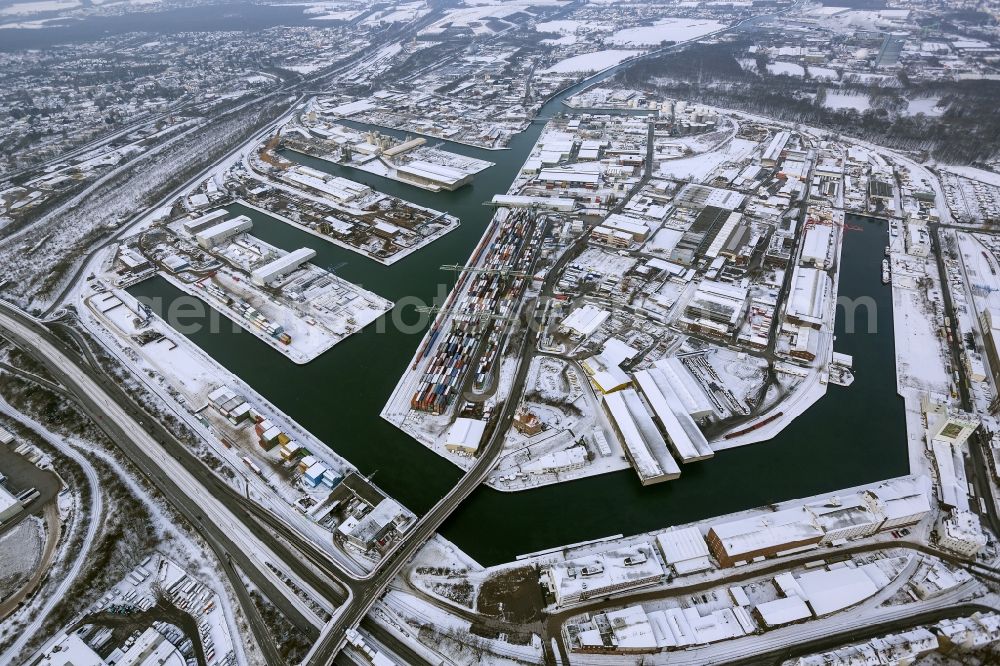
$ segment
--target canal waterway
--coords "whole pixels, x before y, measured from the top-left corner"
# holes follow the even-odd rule
[[[620,533],[633,534],[790,499],[833,491],[908,473],[903,405],[895,390],[891,290],[879,280],[887,230],[884,222],[862,218],[848,218],[858,229],[845,233],[839,295],[852,299],[871,298],[876,333],[868,333],[866,307],[858,308],[854,333],[846,332],[843,312],[838,312],[835,351],[853,355],[856,379],[850,388],[830,386],[827,395],[772,440],[718,453],[712,460],[684,466],[680,479],[644,488],[631,470],[513,494],[480,488],[442,525],[441,533],[486,566],[510,560],[519,554]],[[378,416],[422,338],[422,329],[416,332],[385,323],[370,326],[306,365],[295,365],[250,334],[202,330],[188,336],[226,368],[238,375],[399,500],[418,513],[424,513],[458,481],[460,471]],[[436,193],[288,151],[285,156],[318,169],[345,176],[416,203],[449,212],[462,220],[460,228],[388,268],[251,209],[230,205],[232,214],[249,214],[254,220],[253,234],[285,250],[306,246],[318,251],[313,262],[398,304],[392,315],[411,325],[420,319],[412,304],[430,302],[449,287],[454,277],[440,270],[442,264],[465,263],[493,213],[483,203],[507,188],[541,132],[542,123],[535,123],[512,140],[509,150],[488,151],[446,142],[446,149],[497,163],[457,192]],[[170,300],[182,293],[157,277],[131,288],[133,295]],[[540,117],[547,118],[563,110],[559,101],[575,91],[576,86],[543,106]]]

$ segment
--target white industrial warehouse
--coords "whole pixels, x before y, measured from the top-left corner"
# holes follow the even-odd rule
[[[316,251],[309,248],[300,248],[289,253],[254,270],[251,274],[251,281],[258,286],[265,286],[270,284],[298,268],[304,263],[316,256]]]
[[[667,445],[643,404],[637,392],[633,389],[626,389],[603,396],[605,407],[617,435],[623,446],[628,458],[637,472],[643,485],[675,479],[680,476],[680,468],[667,449]]]

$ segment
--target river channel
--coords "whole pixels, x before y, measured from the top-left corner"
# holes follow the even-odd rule
[[[886,241],[885,222],[849,216],[853,229],[845,234],[839,290],[842,297],[874,299],[875,333],[868,333],[865,308],[859,308],[854,333],[845,332],[843,312],[838,311],[835,350],[854,356],[855,382],[848,388],[830,386],[826,396],[770,441],[721,452],[711,460],[684,466],[680,479],[643,488],[632,469],[514,494],[479,488],[442,526],[441,533],[484,565],[497,564],[536,550],[617,534],[634,534],[785,500],[833,491],[908,473],[903,403],[896,394],[891,289],[881,283],[881,262]],[[458,481],[458,469],[379,417],[379,413],[422,339],[423,331],[399,331],[395,325],[373,324],[306,365],[295,365],[252,335],[228,331],[191,333],[190,339],[261,393],[405,505],[419,513],[425,512]],[[410,302],[428,303],[454,279],[439,266],[465,262],[493,213],[482,203],[507,189],[544,126],[538,121],[513,139],[508,150],[490,151],[444,142],[447,149],[497,163],[459,191],[436,193],[287,151],[284,156],[312,167],[351,178],[413,202],[449,212],[462,220],[460,228],[388,268],[251,209],[229,205],[232,214],[246,213],[254,219],[253,235],[287,250],[308,246],[318,251],[314,263],[403,306],[391,315],[412,323],[420,319]],[[182,294],[162,279],[154,278],[129,289],[135,295],[169,300]],[[560,101],[577,90],[575,86],[544,105],[539,117],[547,118],[565,109]]]

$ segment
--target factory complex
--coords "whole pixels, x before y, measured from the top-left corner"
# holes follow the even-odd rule
[[[285,252],[253,236],[253,220],[246,214],[232,214],[226,209],[216,209],[172,221],[140,234],[119,247],[114,278],[116,284],[129,285],[158,273],[184,292],[199,299],[298,364],[308,362],[341,340],[372,322],[392,307],[391,303],[359,288],[309,262],[317,254],[311,247]]]
[[[505,457],[491,484],[509,490],[621,469],[622,458],[632,466],[643,486],[678,479],[686,465],[707,465],[718,450],[769,438],[822,395],[832,373],[849,382],[851,358],[833,351],[839,261],[845,224],[845,171],[865,183],[865,157],[810,135],[700,110],[712,122],[692,123],[692,108],[681,104],[670,113],[619,116],[577,112],[547,125],[507,194],[494,196],[495,218],[469,259],[382,414],[428,446],[464,467],[481,451],[497,406],[509,391],[525,391],[515,421],[504,437]],[[544,401],[517,384],[513,369],[535,351],[566,359],[560,378],[541,381],[528,370]],[[695,179],[682,179],[678,164],[698,159],[712,166]],[[511,332],[529,320],[534,339],[520,347]],[[769,398],[768,384],[782,387],[783,399]]]

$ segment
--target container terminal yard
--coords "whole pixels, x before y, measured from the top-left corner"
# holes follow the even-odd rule
[[[533,275],[532,270],[545,224],[530,210],[502,210],[496,215],[496,231],[478,247],[465,268],[458,268],[459,276],[448,300],[444,303],[414,361],[411,370],[425,366],[424,376],[410,400],[412,409],[440,415],[460,397],[473,401],[496,381],[496,369],[507,330],[517,321],[517,314],[527,284]]]

